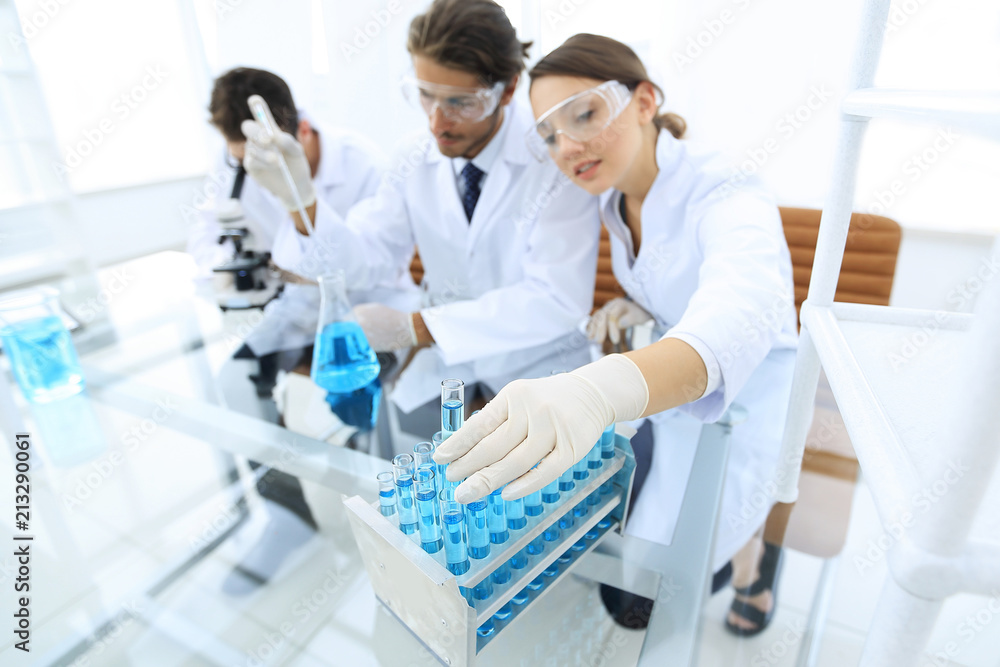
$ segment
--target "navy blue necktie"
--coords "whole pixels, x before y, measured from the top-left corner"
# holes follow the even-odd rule
[[[468,220],[471,222],[471,218],[481,192],[480,187],[481,180],[486,174],[478,168],[470,161],[463,169],[461,173],[464,183],[464,192],[462,198],[462,203]]]

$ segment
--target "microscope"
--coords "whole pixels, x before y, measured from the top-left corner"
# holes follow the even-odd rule
[[[212,268],[216,278],[214,282],[218,305],[223,311],[262,308],[282,291],[283,283],[269,268],[270,252],[254,249],[255,240],[239,199],[246,176],[245,168],[240,164],[237,169],[231,194],[219,207],[216,214],[221,230],[218,240],[220,245],[230,240],[234,251],[233,257],[225,263]]]

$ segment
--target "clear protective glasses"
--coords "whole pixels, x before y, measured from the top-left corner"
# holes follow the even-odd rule
[[[430,117],[439,109],[447,119],[456,122],[479,122],[489,117],[496,111],[506,86],[505,82],[498,82],[491,87],[469,88],[430,83],[411,76],[403,77],[402,86],[404,95],[409,102],[422,110]]]
[[[535,157],[542,162],[548,154],[556,158],[559,152],[558,134],[562,134],[579,143],[588,143],[595,139],[618,117],[631,101],[632,93],[625,84],[612,80],[572,96],[546,111],[538,120],[533,129],[529,131],[527,138],[528,145]]]

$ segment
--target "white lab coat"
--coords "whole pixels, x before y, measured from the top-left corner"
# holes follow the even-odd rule
[[[320,159],[314,182],[317,198],[342,216],[358,202],[375,194],[385,168],[384,158],[376,147],[365,139],[346,130],[319,128],[314,125],[320,135]],[[319,288],[315,285],[287,283],[281,295],[266,306],[262,319],[245,340],[257,356],[280,350],[295,350],[310,345],[315,337],[319,308]],[[217,241],[221,228],[215,216],[216,207],[230,197],[236,170],[227,166],[221,158],[216,169],[206,183],[205,192],[216,191],[216,197],[212,204],[199,210],[199,221],[189,237],[188,250],[195,258],[203,275],[209,275],[213,267],[232,257],[232,244],[219,245]],[[283,205],[273,195],[246,176],[240,199],[248,226],[255,237],[255,249],[273,251],[274,242],[282,225],[292,224]],[[388,289],[378,293],[368,292],[351,296],[355,302],[390,299],[394,291]]]
[[[602,218],[611,233],[613,273],[631,298],[653,315],[659,329],[692,345],[701,355],[711,376],[720,380],[717,389],[689,404],[652,416],[655,443],[649,476],[629,519],[628,532],[647,539],[670,544],[703,423],[715,422],[733,402],[748,410],[747,420],[733,428],[716,540],[714,570],[722,567],[763,523],[771,506],[772,479],[780,446],[789,396],[797,338],[791,263],[778,212],[772,198],[752,182],[733,191],[725,182],[734,172],[724,160],[661,131],[655,155],[660,171],[642,206],[642,236],[639,255],[633,259],[631,236],[618,211],[622,194],[614,191],[602,195]]]
[[[418,353],[401,377],[391,398],[406,413],[438,396],[442,378],[461,377],[468,384],[480,380],[496,391],[517,377],[536,377],[578,366],[588,360],[587,347],[573,328],[591,311],[599,228],[597,199],[572,186],[551,162],[541,163],[531,156],[524,139],[533,121],[528,111],[511,104],[506,108],[503,126],[492,141],[502,141],[502,149],[486,178],[471,223],[466,219],[458,193],[452,161],[439,153],[431,137],[425,136],[402,151],[393,169],[386,174],[377,196],[353,208],[346,219],[325,205],[318,206],[315,239],[283,230],[276,242],[274,258],[280,266],[303,275],[313,275],[332,265],[345,270],[349,287],[366,288],[394,280],[407,271],[416,245],[419,249],[428,293],[435,304],[420,311],[437,344]]]

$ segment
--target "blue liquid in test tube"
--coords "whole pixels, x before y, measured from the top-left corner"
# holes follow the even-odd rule
[[[515,554],[509,561],[510,567],[517,569],[522,569],[528,564],[528,555],[527,548],[525,548]]]
[[[599,469],[602,465],[602,456],[601,443],[599,440],[590,451],[586,458],[588,470]]]
[[[611,423],[603,432],[601,438],[601,453],[602,459],[609,459],[614,458],[615,450],[614,444],[615,440],[615,425]]]
[[[506,505],[501,496],[501,490],[497,489],[488,496],[487,519],[491,544],[504,544],[509,538],[506,515]],[[511,574],[509,561],[499,565],[492,573],[493,583],[503,584],[510,580]]]
[[[560,492],[568,491],[572,490],[575,486],[573,479],[574,466],[571,466],[559,477],[558,486]]]
[[[435,490],[434,481],[435,471],[431,468],[422,466],[415,471],[417,508],[419,517],[419,529],[422,548],[428,553],[435,553],[441,550],[443,543],[442,527],[437,494]]]
[[[490,552],[490,540],[487,522],[487,500],[483,498],[466,504],[467,522],[468,550],[470,558],[479,559],[487,557]]]
[[[525,549],[528,554],[533,555],[537,555],[544,552],[544,536],[540,535],[530,542]]]
[[[511,600],[514,604],[519,606],[527,603],[529,599],[528,589],[526,587],[514,595]]]
[[[398,507],[400,530],[406,534],[414,534],[417,530],[418,519],[413,486],[413,476],[414,468],[412,455],[403,453],[394,457],[392,462],[398,497]]]
[[[460,429],[464,422],[464,381],[457,379],[445,379],[441,384],[442,431],[449,435]]]
[[[416,470],[424,468],[434,472],[434,477],[435,495],[439,494],[441,490],[441,481],[438,477],[437,472],[438,465],[433,461],[434,445],[430,442],[418,442],[413,448],[413,454]]]
[[[454,488],[458,486],[458,482],[452,482],[448,481],[446,473],[447,464],[436,464],[436,480],[439,491],[449,488]],[[435,451],[444,441],[450,434],[443,431],[437,431],[432,437],[432,446]]]
[[[440,492],[446,561],[449,571],[456,576],[466,573],[470,568],[465,528],[465,508],[454,499],[454,489],[445,489]]]
[[[561,534],[561,532],[558,523],[553,523],[547,527],[543,532],[542,536],[544,541],[550,542],[558,540]]]
[[[494,615],[494,619],[499,620],[507,620],[512,614],[512,610],[510,602],[504,604],[501,608],[497,610]]]
[[[489,637],[495,633],[495,626],[492,617],[486,620],[477,630],[477,634],[482,637]]]
[[[560,497],[560,478],[557,478],[541,489],[541,498],[544,503],[551,504],[557,502]]]
[[[525,502],[523,498],[520,499],[504,501],[507,520],[507,525],[510,530],[519,530],[525,527],[527,523]]]
[[[573,527],[575,523],[574,514],[572,510],[568,510],[559,518],[557,523],[559,528],[563,530]]]
[[[524,508],[526,516],[537,516],[542,514],[544,509],[543,506],[542,491],[540,490],[527,495],[523,499]]]
[[[387,518],[395,517],[397,513],[396,492],[396,488],[393,473],[389,472],[384,472],[377,475],[377,479],[379,486],[380,513]]]
[[[572,475],[574,480],[581,480],[586,479],[589,475],[587,456],[586,456],[572,466]]]
[[[501,490],[497,489],[487,496],[488,502],[487,521],[490,534],[490,541],[494,544],[500,544],[506,542],[509,537],[506,515],[506,506],[504,501],[501,496]]]
[[[609,460],[614,458],[615,454],[615,425],[611,424],[603,432],[601,438],[601,454],[602,460]],[[600,487],[600,494],[605,495],[609,493],[613,490],[613,478],[603,483]]]

